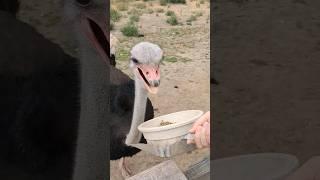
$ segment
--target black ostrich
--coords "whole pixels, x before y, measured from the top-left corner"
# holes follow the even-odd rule
[[[125,145],[126,136],[129,131],[129,143],[141,140],[141,136],[134,127],[142,120],[152,119],[153,115],[153,109],[150,101],[146,99],[145,111],[133,112],[135,103],[136,87],[134,81],[120,71],[110,66],[109,57],[109,43],[107,35],[105,1],[91,0],[68,0],[65,4],[67,19],[74,27],[80,47],[80,60],[76,59],[67,55],[59,46],[44,38],[31,27],[15,18],[15,10],[1,7],[0,16],[0,40],[0,81],[2,85],[0,89],[1,97],[0,108],[0,142],[1,146],[0,165],[1,172],[0,179],[47,179],[78,179],[102,179],[106,177],[106,159],[102,158],[106,153],[106,139],[104,135],[108,122],[111,127],[110,158],[115,159],[133,155],[140,150]],[[132,59],[132,67],[136,70],[136,74],[140,81],[145,83],[145,89],[154,90],[159,84],[158,76],[154,75],[158,70],[157,65],[149,66],[143,66],[139,62],[153,62],[142,58],[133,50],[138,57]],[[137,45],[136,49],[141,53],[141,47],[150,47],[149,43]],[[110,98],[110,111],[107,110]],[[105,92],[110,87],[109,94]],[[118,144],[118,148],[112,147]],[[109,80],[112,85],[108,86]],[[135,123],[131,123],[132,118]]]

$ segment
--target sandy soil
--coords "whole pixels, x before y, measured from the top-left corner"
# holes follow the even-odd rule
[[[320,155],[320,88],[319,73],[320,65],[319,61],[320,53],[320,11],[316,8],[320,6],[320,1],[314,0],[285,0],[281,1],[273,0],[269,1],[255,0],[231,0],[216,3],[213,7],[216,16],[215,23],[215,41],[214,45],[216,58],[214,68],[214,74],[221,84],[214,88],[214,145],[215,158],[258,152],[277,152],[290,153],[297,156],[302,163],[313,155]]]
[[[160,90],[158,95],[150,97],[155,107],[155,112],[156,116],[182,110],[191,109],[200,109],[204,111],[209,110],[210,101],[209,94],[210,90],[209,83],[209,43],[210,36],[209,23],[209,5],[207,1],[204,4],[196,5],[196,1],[186,3],[188,5],[173,5],[162,7],[166,12],[169,9],[175,11],[180,22],[184,22],[184,25],[178,26],[171,26],[166,23],[166,16],[162,13],[144,14],[140,17],[139,26],[139,30],[146,36],[143,38],[127,38],[122,36],[119,30],[122,24],[126,23],[126,19],[124,16],[116,25],[114,33],[120,40],[120,49],[127,51],[136,43],[145,40],[151,41],[160,45],[164,49],[166,56],[175,57],[177,61],[173,62],[165,61],[161,67],[162,76]],[[73,55],[77,52],[74,40],[70,38],[70,32],[65,32],[62,15],[62,1],[45,0],[39,1],[35,0],[25,1],[22,4],[19,14],[19,18],[35,27],[41,33],[46,37],[57,43],[63,47],[65,51]],[[142,152],[128,159],[129,166],[135,174],[155,165],[167,159],[159,158]],[[181,155],[173,158],[183,170],[189,165],[209,154],[208,148]],[[111,161],[111,179],[114,180],[122,179],[117,165],[119,161]],[[185,24],[186,19],[193,13],[199,11],[203,13],[196,21],[192,22],[192,26]],[[129,74],[128,66],[128,60],[117,61],[117,67]],[[156,1],[152,1],[152,5],[148,4],[147,8],[160,8]]]

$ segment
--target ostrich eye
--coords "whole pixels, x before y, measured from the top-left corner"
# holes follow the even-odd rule
[[[131,59],[135,64],[139,64],[138,60],[135,58],[131,58]]]
[[[89,5],[91,1],[92,0],[76,0],[77,4],[83,7],[85,7]]]

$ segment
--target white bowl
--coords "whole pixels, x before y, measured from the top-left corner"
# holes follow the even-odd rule
[[[187,111],[182,111],[160,116],[150,120],[143,123],[138,126],[138,130],[143,133],[145,139],[150,140],[161,140],[175,138],[180,136],[187,135],[189,130],[192,128],[193,124],[203,113],[203,111],[197,110],[185,110]],[[164,126],[160,126],[161,120],[166,121],[173,122],[173,124],[166,125]]]

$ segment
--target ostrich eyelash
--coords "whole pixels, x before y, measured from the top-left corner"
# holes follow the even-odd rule
[[[139,64],[138,60],[134,58],[131,58],[131,59],[135,64]]]

